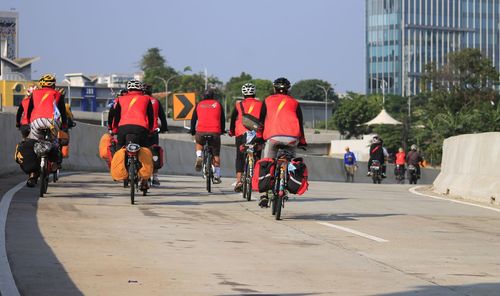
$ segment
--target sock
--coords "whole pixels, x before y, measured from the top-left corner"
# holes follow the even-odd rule
[[[196,156],[198,157],[202,157],[202,151],[201,150],[197,150],[196,152]]]
[[[215,176],[219,178],[221,175],[221,168],[219,167],[215,167]]]

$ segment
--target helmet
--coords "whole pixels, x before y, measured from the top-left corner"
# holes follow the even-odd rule
[[[141,82],[137,80],[131,80],[127,82],[127,90],[137,90],[142,91],[142,82]]]
[[[149,84],[143,83],[143,85],[142,89],[144,93],[148,95],[152,95],[152,86]]]
[[[372,143],[374,144],[381,143],[382,141],[382,140],[378,135],[374,135],[372,139]]]
[[[254,84],[250,83],[247,83],[243,85],[241,89],[243,95],[246,96],[254,96],[256,93],[256,86]]]
[[[401,146],[398,150],[400,152],[404,152],[404,150]]]
[[[290,82],[287,78],[281,77],[279,78],[277,78],[273,83],[273,85],[276,91],[282,93],[286,93],[290,87],[291,86]]]
[[[50,87],[54,88],[55,86],[56,80],[55,76],[54,76],[50,74],[45,74],[39,79],[39,83],[40,87]]]
[[[417,150],[417,146],[414,144],[412,145],[411,146],[411,150],[415,150],[416,151]]]
[[[216,94],[216,90],[213,88],[209,88],[211,89],[207,89],[204,93],[204,99],[215,99]]]

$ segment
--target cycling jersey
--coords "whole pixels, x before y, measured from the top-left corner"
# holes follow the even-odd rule
[[[404,165],[406,161],[406,156],[405,152],[398,152],[396,155],[396,165]]]
[[[191,122],[191,134],[193,135],[197,133],[213,133],[222,134],[225,129],[225,118],[224,111],[220,103],[213,99],[206,99],[201,101],[196,105]]]
[[[60,115],[64,127],[67,121],[65,109],[64,99],[61,99],[62,97],[61,93],[51,88],[43,88],[34,90],[31,96],[29,105],[28,110],[28,118],[29,122],[33,121],[40,118],[46,118],[51,120],[55,119],[56,115]]]
[[[16,126],[20,126],[29,124],[28,115],[28,111],[30,99],[29,97],[25,97],[21,102],[16,115]]]
[[[245,114],[249,114],[259,119],[262,105],[262,102],[255,98],[245,98],[244,100],[235,104],[235,107],[231,116],[231,122],[230,129],[231,133],[237,137],[243,135],[248,129],[243,126],[242,121],[242,117],[243,113],[241,109],[241,105],[242,103]],[[257,133],[257,137],[261,138],[263,133],[259,130]]]
[[[153,122],[153,130],[155,130],[160,127],[158,123],[158,119],[160,119],[161,123],[160,131],[164,132],[168,129],[167,126],[167,122],[164,110],[159,100],[155,98],[150,96],[149,98],[150,98],[152,104],[154,117]]]
[[[299,143],[306,144],[304,135],[302,119],[302,112],[299,104],[297,100],[290,96],[282,94],[275,94],[266,98],[263,104],[260,117],[261,121],[264,122],[264,127],[263,136],[265,140],[276,136],[293,137],[299,139]]]
[[[143,94],[139,91],[130,91],[129,93],[118,98],[115,108],[114,120],[115,124],[119,127],[127,125],[131,125],[140,126],[149,130],[152,130],[154,119],[153,108],[149,97]]]

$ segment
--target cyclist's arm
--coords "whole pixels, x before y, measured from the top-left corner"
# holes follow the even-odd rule
[[[34,105],[33,98],[34,97],[30,96],[28,108],[27,112],[27,116],[28,122],[31,122],[31,115],[34,108]]]
[[[197,106],[195,106],[195,109],[194,109],[191,121],[191,125],[190,132],[191,135],[195,135],[196,133],[197,114]]]
[[[23,112],[24,112],[24,108],[22,103],[21,103],[18,108],[16,115],[16,127],[19,127],[20,125],[21,120]]]
[[[226,124],[224,108],[223,109],[221,105],[221,111],[220,122],[221,130],[221,134],[224,134],[225,132]]]
[[[112,126],[113,128],[118,127],[119,123],[121,119],[121,106],[119,102],[117,102],[114,108],[113,126]]]
[[[267,108],[265,102],[266,101],[264,101],[261,107],[261,109],[259,119],[262,124],[266,123],[265,122],[265,120],[267,113]]]
[[[163,132],[168,131],[168,125],[165,112],[162,106],[161,102],[158,101],[159,107],[159,114],[158,114],[161,124],[161,126],[160,131]]]
[[[115,112],[115,107],[113,106],[111,106],[109,110],[108,117],[108,129],[111,130],[113,129],[113,123]]]
[[[303,118],[302,111],[300,105],[298,105],[296,110],[298,121],[299,121],[300,133],[299,143],[307,145],[305,138],[304,130],[303,125]]]
[[[238,114],[238,112],[236,106],[235,106],[233,110],[231,115],[230,126],[230,132],[233,136],[235,133],[235,129],[236,121]]]
[[[148,126],[148,130],[151,131],[153,130],[154,124],[154,112],[153,107],[151,101],[149,101],[147,107]]]
[[[59,111],[61,118],[61,128],[64,130],[68,128],[68,124],[67,117],[65,102],[65,96],[62,94],[61,93],[59,99],[57,103],[57,107]]]

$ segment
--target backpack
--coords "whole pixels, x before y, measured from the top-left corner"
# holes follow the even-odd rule
[[[20,167],[24,173],[28,174],[33,172],[37,172],[39,169],[39,165],[38,158],[34,150],[34,145],[37,141],[33,139],[27,139],[17,144],[14,157],[16,162],[20,165]]]
[[[308,183],[308,172],[307,167],[304,162],[302,158],[295,158],[290,161],[288,168],[289,176],[287,183],[287,189],[289,193],[294,194],[301,195],[305,193],[308,189],[309,184]]]
[[[275,169],[275,160],[272,158],[264,158],[257,161],[254,168],[254,173],[252,179],[252,191],[265,192],[273,188],[275,177],[274,179]]]
[[[164,152],[162,147],[158,145],[152,145],[150,148],[153,155],[154,170],[155,169],[160,169],[163,167],[164,163]]]

